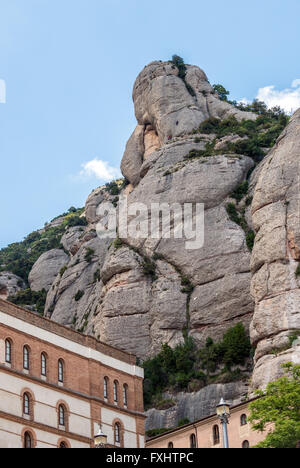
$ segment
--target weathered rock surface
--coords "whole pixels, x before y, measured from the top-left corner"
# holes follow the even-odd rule
[[[255,366],[252,382],[253,388],[263,387],[270,381],[281,375],[280,363],[288,361],[300,363],[300,346],[291,348],[289,336],[300,331],[300,279],[295,273],[300,261],[300,212],[299,208],[300,178],[300,109],[292,117],[288,126],[272,151],[266,159],[260,172],[254,195],[252,206],[252,212],[253,224],[257,234],[251,262],[251,267],[253,275],[251,290],[256,303],[254,316],[251,326],[251,337],[254,345],[256,345]]]
[[[67,251],[72,255],[73,255],[78,251],[78,247],[80,239],[82,239],[84,235],[84,231],[83,227],[79,226],[75,226],[68,229],[61,239],[61,243],[66,251]]]
[[[125,246],[119,249],[111,251],[106,260],[101,273],[101,277],[104,284],[101,292],[99,308],[94,323],[95,333],[107,343],[138,354],[138,356],[143,357],[160,351],[162,343],[167,342],[173,346],[183,342],[182,330],[186,323],[186,295],[181,292],[181,280],[179,275],[173,267],[162,261],[157,261],[157,278],[155,282],[143,272],[143,259],[139,254]]]
[[[48,294],[46,304],[45,315],[62,324],[79,328],[83,331],[86,331],[87,323],[92,311],[93,301],[97,296],[96,292],[99,286],[99,277],[97,273],[101,268],[107,249],[107,245],[95,237],[84,244],[71,259],[62,275],[57,275]]]
[[[24,290],[26,286],[24,282],[20,277],[9,272],[0,272],[0,298],[6,301],[9,296],[15,296],[19,291]]]
[[[216,406],[220,401],[221,398],[225,398],[228,403],[232,406],[239,404],[247,397],[248,387],[244,382],[235,382],[227,384],[216,384],[210,385],[202,389],[198,392],[192,393],[179,393],[175,395],[166,393],[162,398],[173,400],[176,404],[172,407],[166,410],[161,410],[151,409],[147,411],[146,430],[165,428],[175,428],[181,419],[187,419],[192,422],[215,414]]]
[[[100,187],[93,191],[86,202],[85,211],[88,226],[68,228],[61,241],[69,256],[60,250],[39,259],[30,273],[30,283],[33,290],[48,289],[45,315],[58,322],[94,336],[109,344],[133,353],[143,359],[157,354],[164,342],[173,347],[183,342],[186,332],[201,348],[209,337],[218,342],[228,329],[241,321],[249,331],[256,350],[252,387],[261,387],[280,374],[280,363],[289,360],[299,362],[299,346],[296,342],[291,349],[289,334],[300,331],[300,279],[295,274],[300,261],[300,212],[299,208],[300,110],[296,113],[274,148],[256,168],[249,179],[249,171],[254,168],[254,161],[245,155],[227,154],[228,143],[235,143],[242,137],[231,135],[219,140],[215,147],[219,154],[210,155],[207,144],[214,142],[214,135],[195,135],[194,130],[209,117],[224,119],[233,115],[239,120],[256,118],[256,114],[243,112],[218,98],[203,71],[196,66],[187,66],[185,81],[178,76],[178,69],[170,62],[152,62],[139,75],[134,86],[133,95],[137,126],[127,144],[121,165],[122,172],[129,183],[126,188],[110,191],[108,187]],[[167,225],[156,236],[149,232],[145,238],[134,236],[134,223],[128,225],[133,229],[125,233],[117,226],[119,238],[116,243],[99,237],[99,224],[108,226],[109,216],[98,210],[108,201],[119,207],[127,201],[130,224],[139,210],[142,220],[150,228],[152,207],[162,208],[162,204],[171,205],[175,211],[189,203],[204,205],[203,244],[196,247],[188,243],[187,231],[179,239],[181,212],[171,216],[169,237]],[[247,384],[241,383],[212,385],[194,394],[171,396],[177,400],[176,407],[163,411],[149,410],[147,428],[174,427],[181,418],[200,419],[214,412],[216,403],[222,396],[236,404],[247,392]],[[239,213],[243,215],[243,228],[228,213],[228,203],[233,201],[233,193],[248,176],[249,191],[239,205]],[[246,235],[247,229],[258,232],[252,256],[247,246]]]
[[[109,189],[101,187],[93,191],[86,202],[85,213],[88,225],[83,231],[77,227],[68,229],[61,242],[71,258],[61,276],[58,269],[47,297],[46,315],[59,322],[93,334],[107,343],[134,353],[143,358],[157,354],[163,342],[174,346],[183,341],[184,332],[188,331],[199,346],[204,346],[208,335],[217,341],[237,322],[243,322],[248,329],[254,306],[250,293],[250,253],[247,247],[244,230],[229,219],[226,209],[231,194],[245,179],[254,162],[249,157],[224,153],[215,156],[190,158],[186,156],[193,150],[204,150],[214,135],[204,135],[195,139],[193,132],[208,117],[225,118],[233,114],[238,119],[255,119],[257,115],[243,112],[218,98],[202,69],[188,65],[185,81],[178,77],[178,69],[170,62],[153,62],[142,71],[135,83],[133,93],[137,127],[127,144],[121,166],[124,175],[130,183],[118,197],[111,195]],[[100,240],[96,234],[99,223],[108,223],[107,215],[99,214],[99,207],[108,201],[116,204],[118,200],[127,202],[131,221],[134,216],[135,204],[144,204],[146,220],[149,224],[152,205],[165,203],[182,207],[187,203],[204,204],[204,244],[193,249],[187,246],[187,237],[174,238],[174,224],[177,219],[171,219],[170,239],[161,232],[156,236],[150,233],[143,239],[136,238],[131,231],[124,235],[118,226],[121,244],[110,245],[110,241]],[[186,84],[192,87],[195,96],[191,95]],[[223,144],[236,138],[233,134]],[[92,248],[93,254],[85,257]],[[187,280],[190,286],[184,289]]]
[[[42,291],[44,288],[47,292],[52,285],[54,280],[61,269],[68,263],[69,259],[68,255],[64,251],[60,249],[53,249],[43,254],[37,261],[33,266],[28,278],[29,283],[30,287],[33,291]]]
[[[185,157],[192,148],[201,148],[201,144],[196,144],[186,140],[164,146],[159,152],[153,153],[146,162],[147,170],[143,172],[140,183],[127,198],[129,208],[142,200],[150,212],[151,204],[169,203],[167,204],[203,203],[205,207],[204,246],[192,251],[186,248],[186,238],[174,239],[172,229],[171,238],[145,239],[134,239],[130,237],[125,240],[145,255],[152,256],[156,254],[178,270],[182,276],[187,276],[195,288],[190,300],[189,315],[190,332],[200,346],[204,344],[208,336],[212,335],[217,339],[221,338],[229,327],[242,320],[248,329],[253,310],[253,302],[250,295],[250,254],[245,241],[245,235],[241,227],[229,220],[225,207],[228,196],[245,178],[254,161],[246,157],[233,158],[229,155],[223,155],[186,161]]]
[[[123,174],[133,185],[137,185],[139,181],[138,174],[144,160],[148,158],[150,154],[175,137],[190,134],[205,120],[210,117],[223,118],[233,115],[239,120],[246,119],[253,119],[257,117],[252,113],[245,113],[235,108],[228,103],[220,100],[209,83],[205,73],[197,66],[187,66],[186,83],[193,88],[194,96],[190,94],[185,83],[178,75],[178,69],[170,62],[151,62],[138,76],[134,86],[133,97],[138,125],[127,145],[121,166]]]

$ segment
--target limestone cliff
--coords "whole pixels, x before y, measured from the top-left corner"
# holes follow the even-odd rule
[[[138,125],[126,147],[121,166],[124,175],[130,183],[116,198],[104,187],[95,190],[88,199],[85,210],[88,225],[83,231],[75,227],[68,229],[61,240],[71,259],[61,271],[61,262],[57,267],[58,274],[48,293],[45,314],[52,319],[85,332],[92,333],[105,342],[132,352],[143,358],[157,354],[163,342],[173,346],[183,342],[186,329],[200,347],[210,335],[217,341],[223,337],[225,330],[242,321],[248,330],[254,307],[250,292],[250,254],[242,227],[231,220],[226,210],[231,194],[246,178],[254,163],[251,158],[226,151],[227,145],[218,140],[219,150],[209,157],[186,158],[191,151],[203,151],[216,135],[196,135],[195,130],[209,118],[223,119],[233,116],[238,120],[256,120],[256,114],[241,111],[221,100],[210,85],[204,72],[196,66],[187,66],[185,81],[178,76],[178,69],[170,62],[153,62],[141,72],[134,86],[133,97]],[[139,241],[129,238],[120,239],[121,244],[116,247],[98,239],[95,230],[98,222],[97,209],[103,202],[115,200],[126,195],[129,207],[138,201],[150,207],[151,203],[205,203],[205,243],[203,249],[188,251],[185,247],[185,239],[146,239]],[[149,258],[154,265],[155,277],[144,269]],[[40,269],[35,264],[30,279]],[[226,140],[233,141],[238,137],[232,134]],[[184,285],[184,281],[188,281],[188,292]]]
[[[252,215],[254,227],[257,232],[256,240],[251,260],[252,278],[252,294],[255,300],[255,311],[251,327],[251,336],[253,343],[256,347],[255,366],[252,382],[254,388],[263,387],[269,382],[277,378],[280,374],[280,364],[289,361],[300,364],[300,347],[296,339],[300,332],[300,274],[299,270],[300,254],[300,109],[293,116],[288,126],[281,136],[276,145],[264,162],[254,193],[252,208]]]
[[[57,218],[55,228],[60,234],[59,241],[35,262],[29,275],[29,282],[33,290],[47,289],[45,316],[82,332],[92,334],[106,343],[134,353],[141,359],[156,355],[164,342],[173,347],[183,342],[186,336],[192,336],[198,347],[204,346],[209,336],[219,342],[227,330],[241,321],[249,332],[256,350],[252,387],[263,386],[278,375],[280,362],[288,360],[299,362],[299,345],[290,337],[300,332],[299,290],[300,233],[299,213],[300,111],[295,114],[273,148],[269,151],[282,128],[259,120],[258,115],[221,100],[200,68],[186,65],[184,77],[173,62],[151,62],[139,75],[134,85],[133,96],[137,126],[127,144],[121,165],[125,183],[119,182],[95,189],[87,200],[84,213],[86,224],[64,226],[66,216]],[[140,239],[119,234],[117,241],[102,240],[97,235],[97,224],[108,220],[97,211],[107,201],[118,207],[125,198],[129,209],[137,202],[146,206],[148,223],[151,204],[170,204],[203,203],[205,208],[204,225],[204,246],[196,250],[186,250],[186,238],[174,239],[174,223],[170,238],[163,237]],[[208,416],[207,394],[213,406],[221,391],[237,403],[247,392],[247,384],[236,382],[226,386],[212,386],[188,397],[178,397],[176,408],[162,415],[152,410],[148,427],[178,422],[178,417]],[[255,229],[256,240],[251,253]]]

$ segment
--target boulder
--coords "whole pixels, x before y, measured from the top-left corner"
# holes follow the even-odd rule
[[[20,291],[25,289],[26,287],[24,280],[18,276],[13,274],[9,272],[0,272],[0,298],[4,300],[7,300],[10,296],[14,296]]]
[[[62,268],[68,264],[69,258],[67,254],[63,250],[59,249],[53,249],[41,255],[32,268],[29,274],[28,280],[30,287],[33,291],[40,291],[44,289],[47,291],[50,289],[56,277]]]

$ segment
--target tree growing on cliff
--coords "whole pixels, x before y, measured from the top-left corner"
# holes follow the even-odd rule
[[[220,84],[214,84],[213,87],[214,91],[218,94],[219,98],[223,101],[228,101],[228,97],[230,93],[229,91],[224,88],[225,87]]]
[[[300,439],[300,365],[295,365],[288,363],[281,366],[286,370],[286,375],[273,382],[269,383],[265,391],[259,390],[255,393],[261,398],[250,404],[250,415],[249,420],[252,424],[253,430],[263,431],[268,430],[269,424],[271,428],[265,440],[257,445],[256,448],[296,448],[297,443]]]

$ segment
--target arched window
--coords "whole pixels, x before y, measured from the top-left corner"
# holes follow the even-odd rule
[[[242,447],[244,449],[249,449],[250,447],[249,440],[248,442],[247,440],[243,442]]]
[[[62,449],[67,449],[68,447],[67,443],[63,441],[59,444],[59,448]]]
[[[194,435],[193,433],[190,437],[190,448],[197,448],[196,439],[195,433]]]
[[[12,360],[12,345],[10,340],[8,338],[5,342],[5,359],[6,363],[11,364]]]
[[[168,447],[168,449],[173,449],[174,447],[174,446],[173,442],[169,442]]]
[[[33,443],[32,434],[31,436],[30,432],[25,432],[24,437],[24,447],[25,449],[29,449],[33,448]]]
[[[65,427],[66,425],[66,414],[65,409],[63,405],[59,405],[58,411],[59,421],[59,426],[61,426]]]
[[[60,359],[58,362],[58,382],[60,383],[64,383],[64,364],[62,360]]]
[[[108,399],[108,384],[109,380],[106,376],[104,379],[104,398],[107,399]]]
[[[42,352],[41,357],[41,375],[45,377],[47,374],[47,358],[44,352],[43,354]]]
[[[25,370],[29,370],[30,366],[30,352],[28,347],[26,346],[24,346],[23,351],[23,367]]]
[[[118,382],[116,381],[114,381],[113,391],[114,395],[114,402],[117,403],[118,401]]]
[[[24,393],[23,398],[23,414],[27,416],[30,416],[31,412],[31,399],[29,394],[28,393]]]
[[[117,423],[115,425],[115,431],[114,429],[115,437],[115,443],[118,444],[121,442],[120,433],[120,425],[121,424]]]
[[[220,437],[219,426],[217,425],[216,424],[213,428],[213,441],[214,445],[218,445],[220,442]]]
[[[246,414],[243,414],[241,417],[241,426],[243,426],[247,425],[247,418]]]
[[[126,383],[123,387],[123,402],[124,406],[128,407],[128,386]]]

